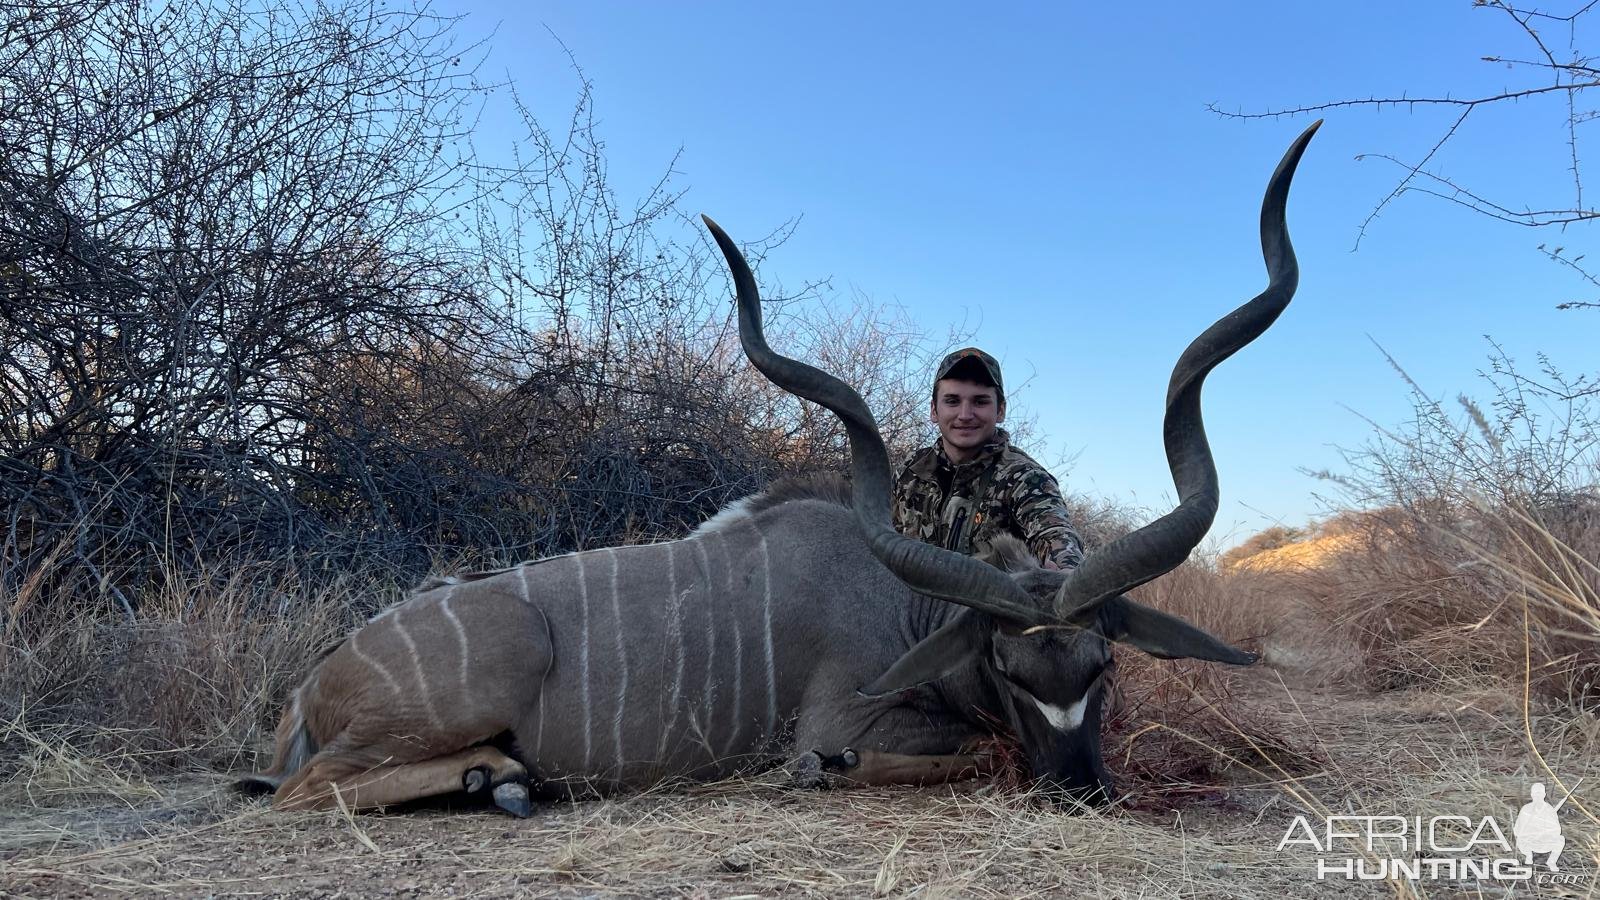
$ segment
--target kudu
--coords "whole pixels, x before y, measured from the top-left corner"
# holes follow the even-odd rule
[[[1004,569],[901,536],[889,524],[889,461],[874,420],[855,390],[826,373],[770,351],[764,339],[756,283],[738,248],[718,226],[706,220],[734,275],[741,342],[752,363],[778,386],[834,411],[846,428],[851,450],[852,487],[809,490],[789,484],[734,504],[682,540],[580,552],[495,571],[431,580],[329,651],[292,694],[278,729],[274,766],[240,785],[275,790],[279,808],[376,807],[437,794],[486,791],[508,812],[530,813],[530,782],[570,791],[645,786],[670,777],[706,779],[786,758],[798,783],[837,778],[873,783],[938,780],[979,762],[960,750],[1004,721],[1019,737],[1033,774],[1045,788],[1095,802],[1113,796],[1100,751],[1099,717],[1113,641],[1159,656],[1248,665],[1257,659],[1176,618],[1128,599],[1123,593],[1180,565],[1209,528],[1219,504],[1216,474],[1200,416],[1201,385],[1208,371],[1267,329],[1292,298],[1299,274],[1284,219],[1290,181],[1317,122],[1294,141],[1269,182],[1260,216],[1268,289],[1207,329],[1181,354],[1169,386],[1163,437],[1181,503],[1174,511],[1092,554],[1073,572],[1041,569],[1016,545],[997,549],[1012,561]]]

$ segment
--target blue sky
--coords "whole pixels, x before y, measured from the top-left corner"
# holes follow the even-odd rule
[[[1013,398],[1038,418],[1037,457],[1057,467],[1067,488],[1160,508],[1173,497],[1160,448],[1161,404],[1170,367],[1191,336],[1265,284],[1255,224],[1263,186],[1282,151],[1312,117],[1238,122],[1207,111],[1207,103],[1245,111],[1371,95],[1462,96],[1528,83],[1530,76],[1479,59],[1490,54],[1529,57],[1534,50],[1504,14],[1462,2],[1030,4],[980,10],[976,5],[545,2],[524,5],[452,0],[435,9],[465,15],[464,36],[492,35],[485,75],[508,75],[547,124],[560,123],[578,88],[557,37],[592,81],[613,184],[625,201],[654,183],[676,152],[688,209],[710,213],[736,237],[756,237],[799,215],[801,226],[765,263],[762,277],[790,284],[829,277],[837,291],[902,305],[933,335],[962,324],[1026,387]],[[1588,232],[1520,229],[1416,193],[1390,204],[1353,253],[1359,227],[1402,172],[1361,152],[1420,158],[1454,115],[1439,109],[1334,110],[1305,157],[1290,200],[1289,220],[1302,265],[1300,293],[1276,327],[1217,371],[1207,385],[1206,414],[1224,489],[1214,540],[1227,545],[1277,521],[1297,524],[1319,510],[1312,493],[1328,489],[1299,470],[1340,466],[1335,446],[1358,446],[1371,431],[1362,418],[1398,425],[1410,409],[1404,387],[1374,345],[1383,345],[1433,397],[1480,392],[1490,334],[1530,369],[1539,350],[1570,370],[1592,369],[1599,312],[1559,312],[1554,303],[1585,296],[1581,282],[1534,250],[1541,241],[1581,249]],[[1517,205],[1571,204],[1563,102],[1555,97],[1477,111],[1433,168]],[[496,134],[491,108],[479,144],[511,139]],[[1565,31],[1551,27],[1546,37],[1565,47]]]

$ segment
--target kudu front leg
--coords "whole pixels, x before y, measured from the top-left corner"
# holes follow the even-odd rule
[[[991,774],[998,768],[989,754],[959,752],[978,736],[960,724],[931,714],[924,708],[870,705],[860,708],[854,716],[843,717],[835,713],[802,720],[796,736],[797,746],[814,748],[792,760],[789,766],[791,782],[796,787],[840,787],[852,785],[930,785]]]
[[[809,751],[792,761],[789,769],[791,785],[803,788],[830,788],[857,785],[887,786],[892,785],[924,786],[993,775],[999,768],[993,755],[985,753],[947,754],[907,754],[846,748],[838,754],[826,755],[819,751]]]
[[[856,752],[847,749],[842,757],[855,759],[857,764],[836,770],[836,774],[852,783],[868,785],[911,785],[918,786],[938,784],[995,774],[998,767],[994,756],[983,753],[930,755],[913,755],[867,750]]]

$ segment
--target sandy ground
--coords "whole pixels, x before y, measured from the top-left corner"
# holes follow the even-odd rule
[[[1514,697],[1401,693],[1357,696],[1276,687],[1246,701],[1281,704],[1296,716],[1323,763],[1292,781],[1234,766],[1225,785],[1143,787],[1110,812],[1068,813],[1027,794],[981,783],[918,789],[798,792],[751,780],[611,800],[553,805],[520,822],[494,811],[432,808],[380,815],[280,814],[226,792],[222,777],[196,777],[64,803],[48,797],[0,810],[0,896],[413,897],[1052,896],[1230,898],[1327,896],[1600,897],[1596,819],[1600,803],[1600,728],[1592,717],[1523,715]],[[1532,780],[1552,782],[1551,772],[1569,788],[1585,779],[1560,815],[1568,843],[1560,869],[1576,883],[1562,885],[1481,881],[1355,882],[1315,878],[1316,852],[1302,846],[1276,849],[1298,813],[1323,828],[1321,813],[1495,816],[1507,833]]]

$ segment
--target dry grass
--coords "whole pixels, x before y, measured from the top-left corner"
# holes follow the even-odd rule
[[[1298,726],[1323,744],[1330,764],[1297,777],[1241,767],[1229,780],[1178,804],[1136,802],[1106,811],[1064,812],[1026,793],[977,783],[916,790],[788,791],[762,779],[744,779],[595,802],[557,805],[523,823],[493,813],[412,811],[400,815],[280,814],[215,793],[182,795],[168,786],[134,806],[168,813],[167,820],[135,822],[106,798],[71,817],[35,817],[26,851],[10,853],[0,878],[0,891],[71,896],[158,893],[176,896],[292,895],[661,896],[1031,896],[1262,898],[1292,896],[1457,896],[1453,891],[1396,883],[1319,882],[1310,874],[1314,855],[1301,848],[1275,849],[1294,815],[1346,809],[1365,813],[1494,815],[1505,821],[1535,778],[1580,788],[1567,813],[1567,870],[1594,876],[1600,826],[1590,815],[1600,804],[1600,730],[1593,721],[1536,712],[1526,722],[1540,757],[1530,754],[1515,703],[1490,713],[1434,694],[1391,695],[1385,700],[1276,689],[1252,701],[1267,706],[1275,696]],[[15,848],[20,829],[0,829]],[[1505,895],[1491,884],[1473,896]]]
[[[319,649],[342,635],[393,592],[342,587],[306,594],[290,583],[269,594],[254,586],[248,571],[186,583],[170,580],[166,588],[142,600],[142,621],[129,627],[106,606],[104,613],[58,611],[23,592],[6,604],[9,613],[0,655],[0,725],[0,805],[13,800],[42,777],[59,778],[76,766],[60,764],[71,757],[86,761],[83,765],[154,776],[198,769],[238,770],[251,762],[254,750],[269,738],[283,699]]]
[[[1346,531],[1319,535],[1305,540],[1298,540],[1252,554],[1237,560],[1233,567],[1241,570],[1265,572],[1280,571],[1301,571],[1321,569],[1327,566],[1350,549],[1357,539],[1355,533]]]
[[[1274,683],[1284,670],[1276,666],[1248,670],[1197,662],[1160,660],[1132,651],[1119,652],[1115,699],[1107,722],[1105,752],[1111,770],[1140,790],[1180,804],[1193,797],[1217,793],[1219,786],[1251,770],[1301,774],[1320,764],[1319,750],[1292,718],[1294,710],[1275,703],[1256,703],[1266,683]],[[1282,637],[1291,633],[1298,614],[1290,605],[1270,596],[1248,596],[1204,561],[1196,560],[1134,593],[1137,599],[1178,616],[1243,647],[1261,652],[1280,646]],[[1301,672],[1286,670],[1297,683],[1307,683]]]
[[[1600,704],[1600,532],[1600,503],[1577,502],[1556,508],[1535,509],[1507,503],[1425,511],[1390,509],[1345,518],[1333,544],[1327,534],[1308,542],[1336,550],[1316,564],[1294,567],[1240,563],[1232,577],[1251,591],[1273,591],[1301,610],[1317,610],[1326,636],[1336,643],[1355,642],[1360,666],[1345,672],[1374,689],[1451,686],[1469,690],[1490,683],[1506,687],[1526,684],[1537,698],[1588,709]],[[1293,545],[1269,552],[1277,559],[1292,555]]]

